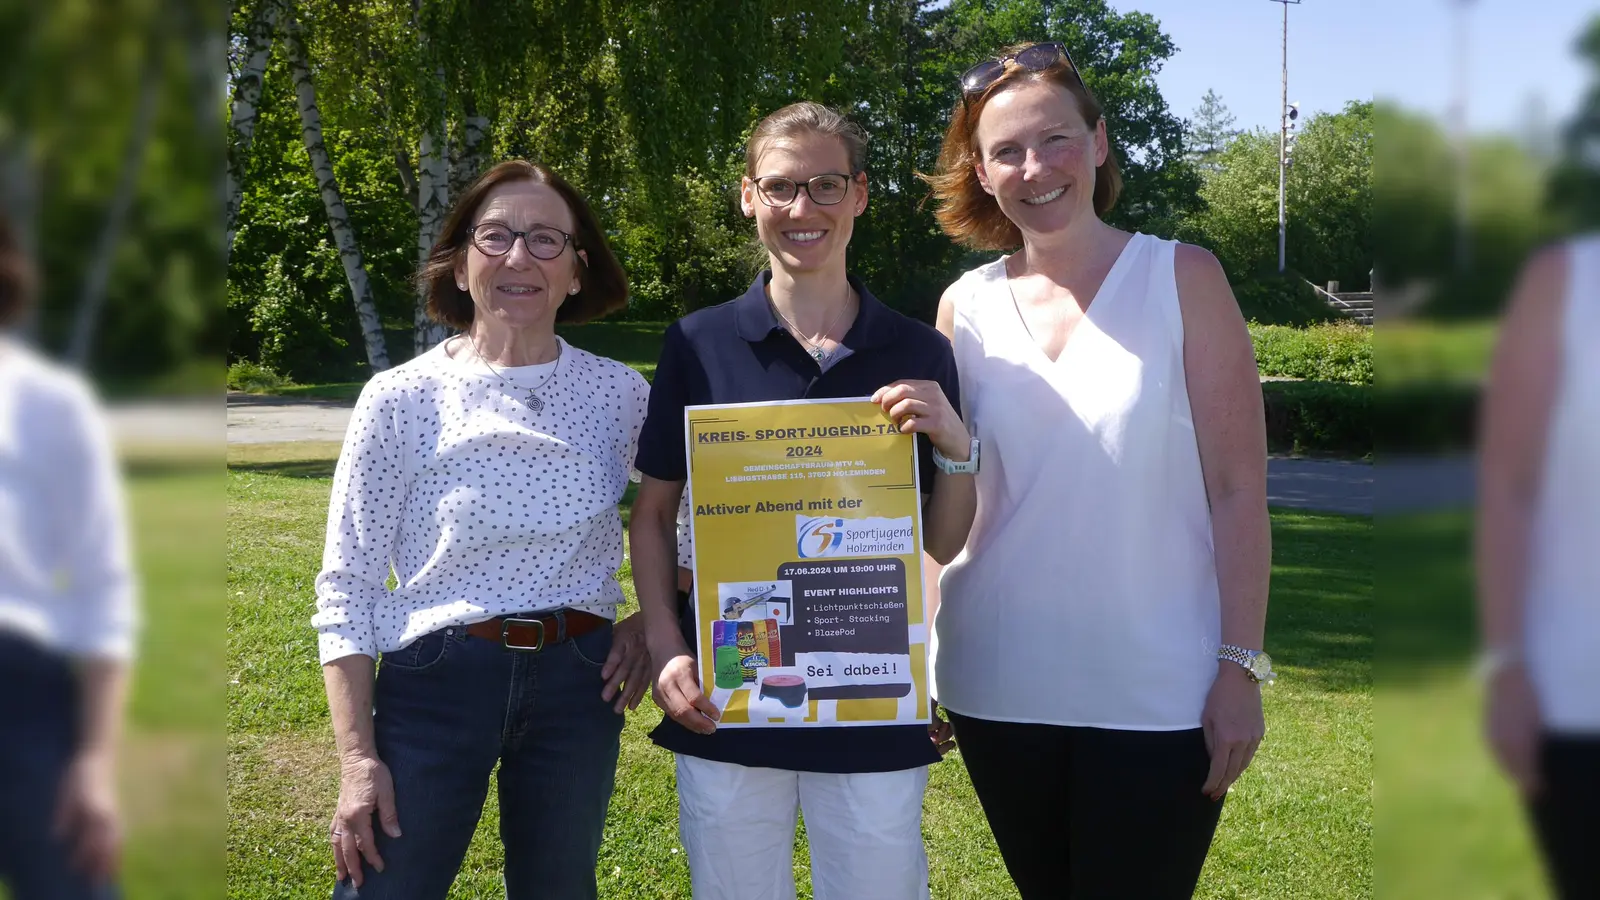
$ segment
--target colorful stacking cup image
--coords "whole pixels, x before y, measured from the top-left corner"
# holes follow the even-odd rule
[[[741,651],[737,644],[737,625],[732,622],[717,621],[713,623],[713,651],[714,685],[719,688],[739,688],[744,682],[745,677]]]

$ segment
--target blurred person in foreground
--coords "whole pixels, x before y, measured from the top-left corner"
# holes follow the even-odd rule
[[[0,218],[0,897],[8,887],[14,900],[71,900],[113,897],[122,841],[116,790],[117,757],[136,625],[136,604],[118,465],[107,425],[90,386],[76,374],[52,364],[12,337],[9,331],[28,315],[34,302],[32,271],[8,223]]]
[[[422,273],[432,317],[463,331],[413,359],[374,376],[361,391],[335,473],[314,619],[341,768],[340,796],[330,831],[339,898],[444,900],[470,845],[496,766],[506,897],[596,898],[595,866],[613,786],[625,708],[637,706],[649,677],[640,618],[612,624],[624,595],[614,576],[624,560],[619,506],[630,477],[650,390],[643,377],[621,363],[572,347],[554,333],[556,322],[585,323],[625,306],[626,280],[588,203],[568,183],[544,166],[514,159],[495,166],[460,196]]]
[[[1600,355],[1593,350],[1600,341],[1600,236],[1589,236],[1544,249],[1525,266],[1506,314],[1486,390],[1482,416],[1477,533],[1477,572],[1487,700],[1487,736],[1497,759],[1523,795],[1557,894],[1564,898],[1600,898],[1600,709]]]

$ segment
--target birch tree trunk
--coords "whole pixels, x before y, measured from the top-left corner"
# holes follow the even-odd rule
[[[451,201],[460,197],[476,178],[482,166],[484,140],[487,134],[489,123],[487,118],[471,114],[470,108],[462,123],[462,141],[450,144],[446,166],[439,136],[444,130],[425,132],[421,142],[422,162],[416,197],[419,217],[418,254],[419,268],[424,264],[438,238]],[[451,328],[428,319],[426,308],[426,288],[419,290],[415,315],[414,351],[419,355],[449,336]]]
[[[477,114],[475,106],[468,97],[465,103],[465,113],[461,121],[461,140],[451,146],[449,184],[449,194],[452,199],[461,197],[482,172],[486,148],[485,141],[489,127],[489,119]]]
[[[248,52],[244,64],[234,81],[230,112],[227,160],[227,195],[224,261],[231,255],[231,249],[237,230],[241,203],[244,168],[259,116],[259,105],[273,37],[280,17],[280,0],[260,0],[245,40]]]
[[[425,264],[438,237],[448,210],[450,186],[444,117],[442,110],[429,115],[419,143],[417,207],[419,226],[417,242],[418,269]],[[414,314],[414,355],[420,355],[447,337],[450,331],[448,327],[432,321],[427,314],[427,286],[419,283]],[[435,89],[442,92],[445,74],[442,68],[437,71]]]
[[[309,65],[298,23],[285,15],[285,47],[291,68],[302,125],[303,140],[322,196],[329,224],[341,257],[362,331],[369,364],[374,372],[389,368],[390,364],[385,346],[381,322],[356,237],[338,186],[324,138]]]
[[[148,49],[150,56],[141,75],[142,83],[127,144],[124,151],[118,183],[101,225],[79,300],[72,333],[66,355],[69,364],[79,368],[85,367],[92,349],[95,332],[103,311],[109,278],[134,197],[149,141],[161,79],[157,45]]]
[[[394,153],[397,172],[401,181],[408,205],[417,212],[419,201],[419,188],[416,173],[409,154],[403,140],[397,140]]]
[[[225,152],[232,142],[228,134],[222,110],[216,102],[219,74],[216,61],[226,59],[228,41],[227,26],[191,4],[179,4],[179,37],[182,44],[189,82],[189,97],[193,106],[195,121],[200,124],[202,134],[221,136],[220,148]],[[205,178],[210,188],[211,220],[220,212],[225,220],[232,192],[229,188],[227,166],[222,173],[212,172]],[[231,253],[231,243],[224,243],[219,256],[221,266],[218,277],[225,279],[228,258]]]

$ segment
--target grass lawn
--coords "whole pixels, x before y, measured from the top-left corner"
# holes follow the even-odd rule
[[[215,636],[222,631],[225,609],[216,596],[222,580],[222,538],[221,473],[214,453],[209,461],[148,455],[127,460],[127,493],[141,587],[144,620],[131,697],[121,781],[127,837],[123,865],[125,895],[133,900],[210,900],[223,895],[226,874],[221,835],[226,817],[224,738],[217,726],[224,716],[224,661]]]
[[[1470,561],[1471,515],[1464,511],[1381,518],[1377,524],[1375,567],[1382,639],[1377,659],[1378,687],[1376,713],[1381,740],[1375,768],[1378,787],[1376,861],[1380,897],[1464,900],[1503,900],[1548,897],[1517,798],[1494,766],[1481,737],[1482,692],[1469,672],[1476,644]]]
[[[1372,596],[1369,519],[1326,515],[1274,513],[1276,569],[1269,640],[1283,678],[1267,691],[1269,736],[1254,764],[1231,794],[1199,894],[1208,898],[1358,898],[1372,894]],[[333,874],[325,834],[337,792],[336,764],[310,618],[313,580],[319,564],[335,445],[231,445],[227,498],[228,824],[226,842],[230,898],[325,897]],[[671,757],[645,738],[660,716],[648,703],[629,718],[599,867],[602,897],[614,898],[689,898],[689,880],[678,838]],[[931,860],[933,897],[998,899],[1015,896],[957,752],[932,770],[923,826]],[[452,897],[498,897],[502,854],[497,839],[498,814],[493,792]],[[794,860],[802,898],[811,896],[804,843]]]

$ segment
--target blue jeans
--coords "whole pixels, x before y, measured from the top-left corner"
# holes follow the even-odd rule
[[[78,684],[68,660],[20,637],[0,631],[0,897],[8,887],[14,900],[106,900],[117,895],[112,885],[92,885],[70,864],[70,845],[52,836],[52,824],[61,784],[76,747],[80,709]]]
[[[600,672],[613,638],[610,625],[573,640],[548,644],[540,652],[513,651],[453,627],[434,632],[381,659],[375,684],[374,717],[376,751],[393,776],[401,838],[389,838],[374,821],[377,849],[386,866],[381,874],[366,865],[359,891],[348,880],[335,885],[334,900],[444,900],[457,874],[479,820],[492,772],[497,762],[501,838],[505,851],[504,880],[507,898],[597,898],[595,868],[614,780],[623,718],[599,697],[603,686]]]

